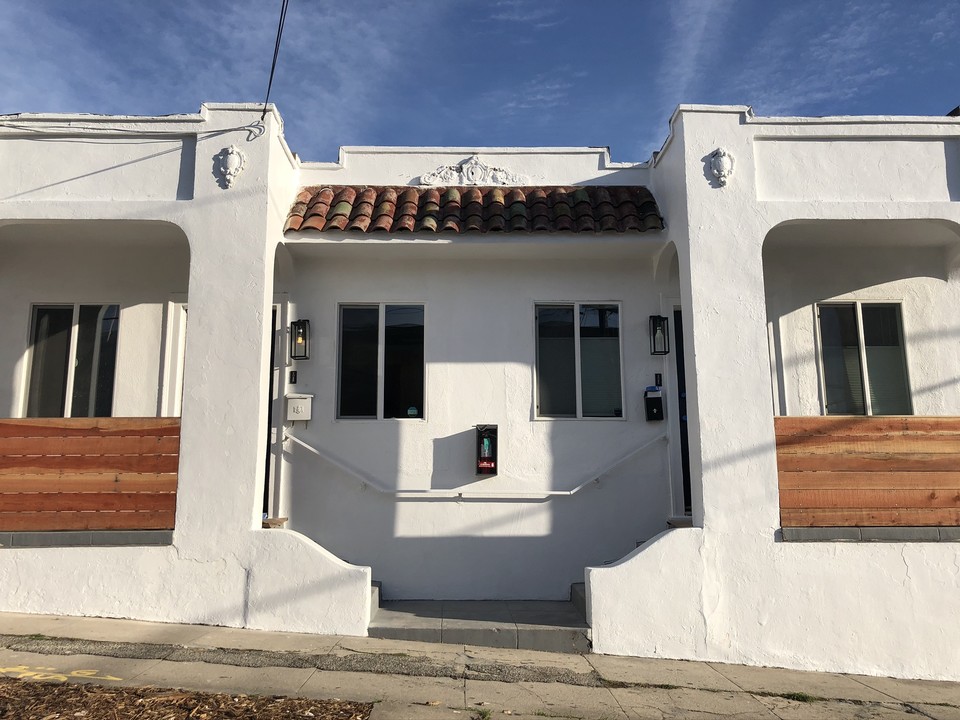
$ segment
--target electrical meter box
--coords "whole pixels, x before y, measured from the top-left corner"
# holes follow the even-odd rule
[[[497,447],[498,425],[476,425],[476,475],[497,475]]]
[[[288,422],[307,421],[311,420],[313,395],[309,394],[295,393],[289,393],[285,395],[286,403],[286,415],[285,420]]]

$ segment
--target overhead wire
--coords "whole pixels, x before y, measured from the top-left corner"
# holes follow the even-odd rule
[[[289,3],[289,0],[281,0],[281,8],[273,56],[269,78],[267,90],[263,106],[263,111],[261,117],[262,122],[265,117],[268,103],[276,68],[285,20]]]

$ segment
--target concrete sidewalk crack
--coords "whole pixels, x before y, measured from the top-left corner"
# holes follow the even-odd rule
[[[320,671],[315,668],[313,671],[304,681],[297,689],[296,694],[299,695],[303,689],[306,684]]]
[[[715,663],[705,662],[704,664],[709,667],[717,673],[726,680],[738,688],[740,692],[748,692],[746,689],[722,672],[719,668],[715,667]]]
[[[866,688],[870,690],[881,694],[900,704],[906,704],[902,700],[888,693],[878,689],[864,682],[858,678],[851,675],[845,675],[843,676],[854,681]]]

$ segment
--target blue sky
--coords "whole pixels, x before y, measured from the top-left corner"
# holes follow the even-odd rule
[[[678,103],[750,104],[762,115],[904,114],[941,116],[960,103],[960,8],[956,0],[499,0],[291,0],[272,96],[284,118],[288,144],[306,160],[334,160],[339,145],[457,145],[610,146],[615,160],[645,160],[666,138],[668,117]],[[0,0],[0,112],[79,112],[152,115],[196,111],[202,101],[261,102],[266,88],[280,0]]]

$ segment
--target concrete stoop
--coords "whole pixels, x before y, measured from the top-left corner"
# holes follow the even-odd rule
[[[371,586],[371,602],[369,620],[371,623],[379,612],[381,601],[381,591],[382,585],[381,581],[373,580]]]
[[[579,608],[570,601],[448,601],[384,601],[369,625],[369,636],[374,638],[532,650],[567,653],[584,653],[590,651],[590,630]]]

